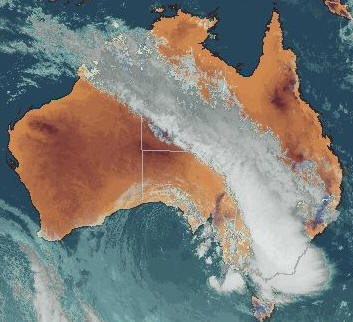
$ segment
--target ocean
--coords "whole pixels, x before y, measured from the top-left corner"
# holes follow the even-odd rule
[[[45,14],[61,18],[74,30],[90,24],[102,29],[107,16],[123,19],[128,27],[149,28],[157,15],[151,12],[151,6],[159,3],[148,1],[49,1],[11,1],[1,0],[0,5],[1,61],[0,108],[0,321],[33,321],[39,316],[41,321],[55,320],[92,321],[221,321],[253,321],[250,303],[253,287],[249,280],[245,293],[219,293],[210,286],[209,277],[223,278],[225,273],[218,244],[211,236],[203,234],[203,226],[194,235],[179,210],[159,203],[149,203],[130,210],[121,210],[106,219],[101,226],[78,228],[60,242],[48,242],[36,236],[39,226],[39,217],[31,202],[27,191],[13,170],[17,163],[8,151],[8,128],[30,108],[38,107],[51,99],[62,97],[70,91],[76,78],[74,64],[67,64],[64,56],[51,60],[31,50],[32,38],[24,30],[29,11],[39,7]],[[277,307],[271,321],[353,321],[353,237],[352,172],[353,136],[353,28],[344,19],[330,14],[321,1],[290,0],[241,2],[179,1],[180,7],[195,14],[218,16],[219,24],[211,31],[218,36],[205,42],[206,46],[245,75],[250,75],[256,67],[262,51],[262,38],[273,7],[279,11],[284,33],[284,45],[296,53],[301,95],[321,117],[324,134],[331,138],[333,151],[338,155],[343,169],[342,200],[339,207],[340,215],[313,243],[324,251],[333,275],[326,290],[312,296],[298,298],[290,304]],[[203,257],[198,257],[198,249],[207,237],[212,244]],[[174,9],[169,8],[165,14],[172,14]],[[174,1],[163,1],[165,6]]]

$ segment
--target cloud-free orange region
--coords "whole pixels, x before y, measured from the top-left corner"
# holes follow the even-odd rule
[[[19,163],[16,171],[29,191],[33,204],[39,212],[41,221],[41,230],[40,235],[49,240],[59,240],[71,232],[74,228],[99,224],[109,215],[118,209],[135,207],[143,202],[160,201],[177,206],[187,212],[187,202],[191,200],[203,217],[207,218],[213,212],[220,234],[225,230],[229,221],[234,221],[238,230],[242,230],[245,236],[249,236],[234,202],[226,191],[222,177],[189,153],[179,152],[144,152],[143,169],[143,201],[142,197],[142,171],[141,126],[140,117],[132,113],[115,99],[97,90],[84,79],[79,79],[69,95],[26,113],[24,117],[16,123],[10,134],[9,148]],[[179,147],[157,140],[144,120],[142,128],[143,149],[179,151]],[[243,249],[243,255],[247,256],[251,244],[239,239],[239,249]],[[171,189],[178,189],[189,197],[186,201],[172,193]],[[197,228],[198,224],[191,216],[189,222],[193,229]],[[230,260],[231,254],[227,250],[227,241],[223,240],[225,251]]]
[[[352,18],[351,14],[350,14],[348,5],[346,5],[342,4],[340,0],[323,0],[325,4],[329,9],[332,13],[336,14],[345,18],[351,20]]]
[[[179,10],[175,17],[163,17],[154,23],[152,32],[159,42],[159,51],[166,59],[178,68],[181,64],[181,58],[192,55],[200,72],[198,83],[204,99],[209,100],[209,86],[215,83],[216,79],[225,79],[231,92],[241,103],[243,112],[259,125],[263,130],[270,129],[279,137],[283,150],[293,165],[308,160],[314,162],[327,190],[334,197],[333,208],[338,205],[341,193],[340,186],[342,178],[342,172],[337,158],[330,149],[330,139],[322,135],[322,128],[317,115],[309,105],[301,99],[299,91],[299,81],[296,71],[296,58],[292,50],[285,50],[282,44],[283,36],[278,13],[274,12],[263,40],[263,54],[255,71],[250,77],[244,77],[233,68],[217,57],[204,47],[203,43],[208,36],[208,29],[216,25],[216,19],[211,20],[194,16]],[[313,236],[323,229],[324,225],[316,228],[311,220],[308,224],[308,235]]]

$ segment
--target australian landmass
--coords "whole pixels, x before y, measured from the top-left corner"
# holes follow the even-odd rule
[[[39,235],[48,240],[60,240],[75,228],[100,224],[118,209],[134,207],[142,203],[160,201],[180,208],[185,215],[193,231],[212,215],[223,251],[224,261],[238,267],[251,253],[251,237],[234,197],[230,195],[223,177],[191,153],[180,149],[167,134],[153,124],[153,120],[149,120],[131,112],[128,106],[120,102],[118,97],[113,97],[96,89],[85,77],[85,69],[80,69],[80,77],[68,95],[26,113],[9,132],[10,136],[9,149],[18,161],[17,173],[29,192],[34,206],[39,212],[41,224]],[[208,30],[216,24],[216,19],[201,18],[178,10],[174,17],[162,17],[154,23],[152,33],[158,42],[160,55],[179,72],[187,77],[181,67],[183,58],[192,55],[199,73],[197,84],[204,101],[210,100],[210,86],[220,79],[224,79],[229,90],[240,103],[243,114],[257,124],[261,131],[271,130],[279,140],[285,157],[281,161],[313,185],[318,184],[317,178],[323,182],[333,211],[340,202],[342,173],[338,159],[331,150],[329,138],[323,135],[317,113],[301,98],[294,53],[282,47],[283,36],[278,13],[274,11],[263,40],[263,52],[258,66],[251,76],[246,77],[205,48],[203,43],[208,36]],[[323,231],[327,224],[314,215],[308,217],[304,229],[311,238]],[[317,177],[297,169],[305,162],[313,163]],[[266,317],[273,310],[273,302],[267,306]],[[230,229],[237,233],[231,242],[228,233]],[[253,298],[254,307],[260,307],[259,299]],[[236,243],[236,253],[232,252],[231,243]]]

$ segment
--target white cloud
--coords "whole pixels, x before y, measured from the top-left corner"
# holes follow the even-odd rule
[[[245,283],[240,273],[230,270],[229,270],[226,275],[223,281],[219,281],[216,277],[217,276],[211,276],[209,279],[209,285],[219,293],[231,293],[235,291],[239,293],[243,293],[245,289]]]
[[[87,303],[83,302],[82,301],[81,305],[85,313],[86,313],[85,322],[100,322],[102,321],[98,316],[96,312],[94,312],[94,311]]]
[[[211,239],[207,239],[207,240],[201,243],[200,244],[197,248],[197,253],[199,258],[205,257],[204,256],[209,249],[211,245],[212,241]]]
[[[211,265],[213,263],[212,259],[213,258],[209,256],[209,257],[206,258],[205,262],[207,265]]]
[[[37,256],[27,245],[23,244],[22,248],[27,255],[30,261],[32,270],[34,275],[34,281],[35,295],[33,299],[33,304],[37,312],[37,318],[38,322],[46,322],[50,321],[57,322],[64,322],[68,321],[62,308],[60,302],[60,298],[61,288],[57,286],[59,285],[55,278],[54,273],[50,271],[50,269],[41,264],[39,259]]]

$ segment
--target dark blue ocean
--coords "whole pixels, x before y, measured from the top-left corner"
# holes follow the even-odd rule
[[[29,109],[65,95],[70,91],[76,79],[74,67],[61,59],[62,69],[53,71],[49,61],[45,72],[24,73],[23,70],[34,70],[43,59],[29,50],[33,39],[18,30],[26,24],[29,8],[40,8],[45,14],[62,19],[74,30],[89,24],[100,26],[107,16],[123,19],[129,27],[150,28],[157,15],[151,12],[152,5],[166,5],[166,14],[173,14],[173,9],[167,7],[176,1],[115,1],[111,0],[37,1],[0,0],[0,237],[0,321],[36,321],[36,305],[61,308],[69,320],[86,322],[91,313],[103,321],[217,321],[221,322],[253,321],[250,304],[251,288],[244,294],[220,295],[208,286],[208,278],[213,275],[220,276],[224,273],[215,241],[207,252],[213,261],[210,266],[196,256],[196,250],[202,239],[202,227],[193,235],[179,210],[159,203],[145,204],[131,210],[120,211],[105,220],[102,226],[78,229],[59,242],[46,242],[36,236],[39,226],[39,217],[31,202],[27,191],[13,170],[17,163],[8,151],[8,129]],[[216,15],[220,21],[212,31],[218,37],[206,40],[206,46],[245,75],[250,75],[258,63],[262,50],[262,38],[274,7],[279,11],[284,34],[284,45],[296,53],[301,95],[319,113],[325,134],[332,138],[332,148],[339,158],[343,168],[342,201],[339,207],[340,215],[314,243],[324,251],[334,274],[328,289],[312,297],[302,298],[291,304],[276,308],[271,321],[353,321],[353,191],[352,159],[353,151],[353,33],[343,18],[332,15],[320,0],[236,1],[203,1],[191,0],[178,2],[177,7],[202,16]],[[34,270],[42,277],[40,282],[36,281]],[[16,44],[16,48],[9,49],[8,43]]]

